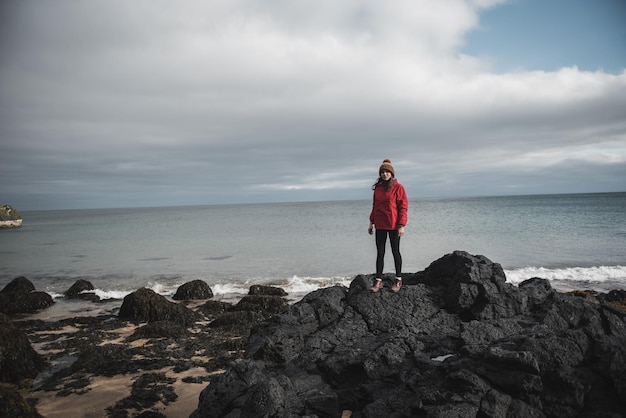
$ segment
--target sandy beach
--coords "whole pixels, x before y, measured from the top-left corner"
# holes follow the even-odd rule
[[[33,382],[32,387],[19,389],[22,396],[35,405],[38,412],[46,418],[64,418],[68,416],[90,418],[118,416],[134,416],[146,411],[170,418],[187,417],[197,408],[199,394],[208,384],[213,376],[222,373],[226,365],[243,354],[243,344],[252,324],[243,327],[233,321],[232,327],[213,328],[208,325],[215,316],[205,315],[192,326],[187,328],[162,320],[163,335],[159,336],[159,329],[153,330],[156,323],[122,320],[117,315],[121,301],[98,303],[79,301],[75,303],[66,301],[53,305],[50,309],[24,316],[14,321],[27,334],[33,348],[48,361],[48,365]],[[201,312],[206,300],[181,302],[192,310]],[[226,307],[236,305],[231,295],[228,302],[212,300],[210,304]],[[140,334],[150,327],[147,337]]]
[[[95,418],[108,416],[106,409],[122,399],[131,395],[131,389],[132,384],[140,374],[110,377],[108,378],[94,377],[89,385],[85,388],[86,394],[74,394],[59,398],[54,392],[37,391],[24,395],[37,400],[37,409],[42,416],[49,418],[57,418],[76,417]],[[159,371],[176,380],[172,387],[177,396],[176,401],[169,403],[157,402],[152,409],[169,418],[182,417],[187,417],[197,408],[199,393],[206,387],[206,383],[185,383],[181,380],[187,377],[200,378],[205,378],[210,375],[202,368],[194,368],[181,373],[175,373],[171,370],[163,369]]]

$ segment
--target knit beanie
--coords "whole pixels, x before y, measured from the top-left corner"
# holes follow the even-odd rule
[[[392,173],[392,177],[395,177],[395,172],[390,160],[391,159],[385,159],[381,165],[379,169],[379,175],[381,174],[383,170],[386,170]]]

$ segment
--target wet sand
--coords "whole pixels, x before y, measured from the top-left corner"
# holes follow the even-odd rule
[[[20,390],[23,396],[35,403],[38,413],[47,418],[83,417],[88,418],[108,417],[114,411],[125,410],[130,417],[145,411],[157,412],[166,417],[187,417],[197,408],[200,392],[209,384],[211,377],[222,373],[226,364],[243,355],[243,344],[250,329],[216,330],[209,327],[210,317],[188,328],[188,336],[180,339],[166,337],[138,338],[132,335],[146,324],[121,320],[115,315],[121,303],[64,302],[64,306],[55,305],[52,309],[24,317],[16,321],[21,323],[34,349],[49,361],[49,366],[35,379],[32,390]],[[135,371],[120,370],[119,374],[109,370],[98,372],[85,368],[56,379],[52,385],[48,379],[56,373],[68,370],[86,350],[97,348],[120,348],[128,359],[111,358],[112,363],[119,362],[132,368],[133,362],[142,364]],[[133,393],[133,384],[147,374],[158,377],[156,381],[138,389],[152,392],[144,396],[153,400],[152,404],[141,404],[141,397]],[[190,309],[194,309],[207,301],[196,301],[186,304]]]

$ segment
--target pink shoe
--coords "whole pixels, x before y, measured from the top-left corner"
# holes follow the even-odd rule
[[[395,283],[393,284],[391,289],[392,289],[393,292],[398,292],[402,286],[402,280],[401,278],[397,278]]]
[[[378,292],[379,290],[383,288],[383,283],[382,279],[378,278],[376,278],[374,285],[371,290],[374,292]]]

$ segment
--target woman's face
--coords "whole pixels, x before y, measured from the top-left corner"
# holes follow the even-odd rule
[[[385,181],[389,181],[390,180],[392,176],[391,172],[386,170],[382,170],[380,174],[381,179]]]

